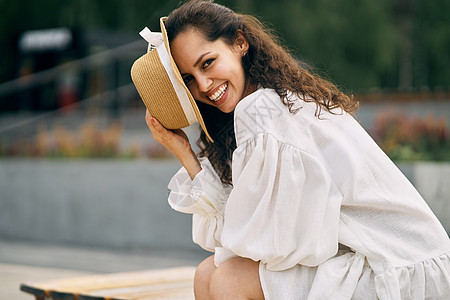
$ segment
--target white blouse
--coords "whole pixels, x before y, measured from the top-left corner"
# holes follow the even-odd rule
[[[223,185],[207,158],[201,160],[202,169],[192,181],[182,167],[169,183],[169,203],[175,210],[193,214],[193,241],[205,249],[214,252],[216,266],[233,256],[241,256],[260,262],[260,277],[265,299],[450,299],[450,240],[442,226],[425,202],[412,185],[357,122],[348,114],[340,110],[330,113],[325,110],[318,111],[314,103],[296,99],[297,113],[291,114],[274,90],[261,88],[240,101],[235,110],[234,122],[237,146],[232,159],[232,187]]]

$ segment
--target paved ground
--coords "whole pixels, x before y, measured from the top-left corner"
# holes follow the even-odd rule
[[[20,291],[20,283],[79,276],[102,273],[122,272],[174,267],[183,266],[195,266],[205,258],[205,252],[201,251],[161,250],[144,249],[124,251],[93,248],[87,248],[24,242],[0,241],[0,299],[22,300],[33,299],[30,295]]]

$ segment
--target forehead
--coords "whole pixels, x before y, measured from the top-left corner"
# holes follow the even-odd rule
[[[221,39],[212,42],[208,40],[204,34],[197,30],[192,28],[189,28],[179,33],[170,44],[171,52],[174,59],[181,71],[181,69],[192,67],[199,57],[203,54],[209,52],[213,52],[215,53],[224,51],[231,50],[229,46]]]
[[[171,53],[180,70],[188,67],[188,65],[193,65],[197,59],[200,54],[199,53],[203,52],[207,48],[209,43],[203,34],[196,30],[192,29],[188,29],[181,32],[174,38],[170,44]]]
[[[196,48],[206,46],[212,43],[207,40],[206,36],[198,30],[192,28],[188,28],[177,35],[170,44],[171,50],[174,51],[181,50],[178,48],[183,48],[185,49],[189,47]]]

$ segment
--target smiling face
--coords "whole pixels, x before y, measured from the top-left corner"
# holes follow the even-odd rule
[[[220,39],[210,42],[197,30],[191,28],[183,31],[176,36],[171,43],[171,53],[187,86],[195,99],[202,102],[216,107],[226,113],[232,112],[240,100],[244,97],[249,94],[252,89],[248,87],[246,78],[242,63],[242,58],[248,49],[248,44],[244,37],[240,34],[233,45],[228,45],[224,40]]]

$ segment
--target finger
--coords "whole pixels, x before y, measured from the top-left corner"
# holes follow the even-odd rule
[[[161,134],[166,133],[169,131],[163,126],[161,124],[156,118],[152,117],[150,118],[150,122],[152,126],[155,131]]]
[[[146,111],[145,120],[149,128],[152,132],[153,134],[155,133],[155,129],[159,128],[159,130],[162,126],[156,118],[152,117],[149,111],[148,110]]]
[[[148,109],[146,109],[146,110],[145,118],[148,119],[146,118],[151,118],[152,117]]]
[[[151,132],[153,136],[156,140],[159,140],[161,135],[163,134],[161,131],[161,129],[157,127],[162,127],[157,120],[148,113],[146,113],[145,120],[147,124],[147,125]]]
[[[189,140],[187,134],[181,129],[176,129],[171,131],[175,133],[175,134],[180,136],[187,140]]]
[[[151,116],[148,110],[146,110],[145,117],[146,122],[149,123]]]
[[[146,119],[147,124],[151,124],[154,127],[160,125],[162,128],[162,126],[157,119],[152,116],[148,110],[146,110],[145,121]]]
[[[151,119],[152,117],[149,111],[147,110],[146,109],[145,120],[148,126],[150,126],[151,122]]]

